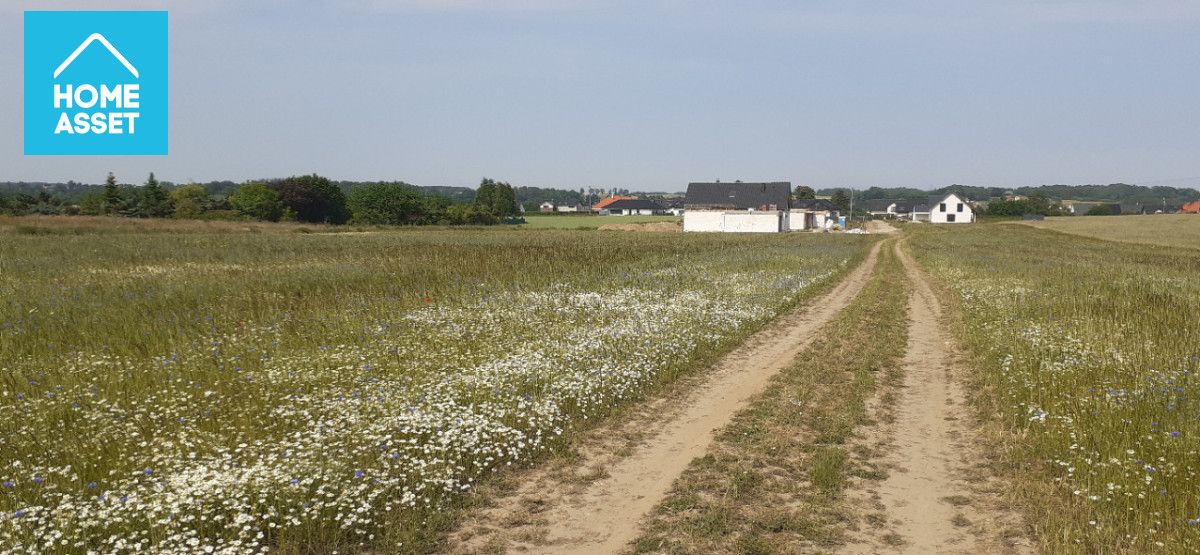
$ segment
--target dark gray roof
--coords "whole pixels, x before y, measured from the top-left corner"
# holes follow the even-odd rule
[[[889,206],[894,203],[901,202],[896,200],[888,199],[870,199],[862,202],[862,203],[867,211],[878,212],[885,212]]]
[[[648,210],[663,211],[667,208],[656,202],[643,199],[625,199],[615,201],[604,207],[604,209],[613,210]]]
[[[792,201],[792,208],[799,210],[824,211],[839,211],[838,207],[830,201],[825,199],[798,199]]]
[[[788,209],[791,196],[791,182],[767,182],[753,183],[731,182],[716,182],[714,183],[689,183],[687,190],[685,207],[695,209],[769,209],[772,204],[782,211]]]
[[[913,200],[896,200],[892,201],[896,204],[895,212],[905,214],[912,212],[915,206],[919,212],[927,212],[928,210],[929,204],[922,200]]]

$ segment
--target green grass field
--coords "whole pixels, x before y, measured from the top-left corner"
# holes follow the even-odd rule
[[[915,230],[911,241],[915,255],[939,277],[962,314],[961,339],[976,358],[977,368],[972,389],[981,420],[992,424],[998,451],[1043,551],[1055,553],[1191,553],[1200,548],[1200,383],[1200,251],[1181,248],[1164,249],[1057,233],[1024,225],[994,224],[943,228],[928,225]],[[1128,240],[1136,238],[1165,245],[1184,246],[1200,224],[1198,217],[1130,216],[1047,220],[1046,227]],[[1154,226],[1156,234],[1146,234],[1141,226]]]
[[[453,516],[464,494],[498,468],[530,462],[613,410],[706,363],[779,313],[831,283],[860,259],[872,239],[806,235],[761,236],[594,233],[581,242],[579,232],[503,228],[378,230],[367,233],[328,233],[311,226],[60,218],[5,221],[0,228],[0,476],[0,552],[50,553],[133,552],[199,553],[214,546],[222,552],[426,552]]]
[[[606,224],[633,224],[667,222],[676,222],[681,221],[681,217],[671,216],[607,216],[586,214],[582,215],[544,215],[535,214],[524,216],[528,223],[523,226],[532,229],[594,229]]]
[[[1138,215],[1091,217],[1052,217],[1040,222],[1021,222],[1027,225],[1072,234],[1128,243],[1138,243],[1170,247],[1196,248],[1200,249],[1200,214],[1159,214],[1157,215]]]

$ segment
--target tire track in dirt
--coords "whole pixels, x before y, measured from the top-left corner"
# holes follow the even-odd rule
[[[582,486],[553,477],[524,476],[510,494],[499,496],[495,505],[469,516],[458,532],[450,536],[450,553],[494,552],[509,549],[532,553],[608,554],[621,552],[638,536],[640,519],[664,498],[672,484],[694,458],[706,454],[716,432],[779,372],[789,366],[812,340],[815,333],[853,300],[869,279],[883,242],[875,244],[864,261],[828,293],[780,318],[720,359],[711,370],[703,374],[703,382],[684,397],[650,403],[646,411],[613,429],[599,430],[595,433],[644,439],[623,447],[601,441],[599,446],[586,450],[572,466],[594,468],[595,479]],[[631,451],[612,461],[614,449]]]
[[[957,375],[962,371],[959,353],[944,326],[942,305],[917,263],[896,242],[895,249],[913,286],[909,302],[910,323],[908,344],[903,362],[904,382],[893,412],[895,419],[882,443],[887,453],[882,459],[889,476],[875,488],[873,504],[885,512],[888,524],[875,535],[842,550],[848,553],[901,553],[905,554],[952,553],[1024,553],[1029,551],[1013,533],[1018,518],[1001,508],[1000,491],[982,489],[979,469],[987,467],[971,437],[970,416]]]

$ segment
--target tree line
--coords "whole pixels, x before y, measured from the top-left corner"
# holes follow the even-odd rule
[[[1010,195],[1032,198],[1041,197],[1049,199],[1108,202],[1126,205],[1138,204],[1152,206],[1165,204],[1169,207],[1177,207],[1200,198],[1200,189],[1184,187],[1150,186],[1117,183],[1105,185],[1052,185],[1028,186],[1012,188],[971,186],[955,184],[930,191],[901,187],[871,187],[864,189],[855,189],[855,200],[910,199],[925,199],[932,195],[958,194],[974,201],[1000,199]],[[832,196],[838,191],[847,192],[847,188],[828,188],[816,192],[823,196]]]
[[[233,188],[226,188],[227,194],[212,194],[206,186],[198,184],[175,186],[159,182],[152,172],[141,186],[118,184],[116,177],[109,173],[102,188],[91,187],[73,203],[57,193],[44,190],[0,194],[0,213],[12,215],[101,215],[142,218],[218,219],[303,222],[308,223],[387,225],[495,225],[520,215],[514,187],[507,183],[485,178],[471,199],[457,202],[446,196],[425,193],[420,187],[401,182],[381,182],[359,183],[345,190],[341,185],[317,174],[243,183]]]

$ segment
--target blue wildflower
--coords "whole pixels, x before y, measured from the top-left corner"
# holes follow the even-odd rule
[[[362,478],[364,474],[362,470],[356,470],[354,473],[354,477],[357,478]]]
[[[3,482],[3,486],[7,488],[11,488],[15,487],[15,484],[11,480],[7,480]]]

